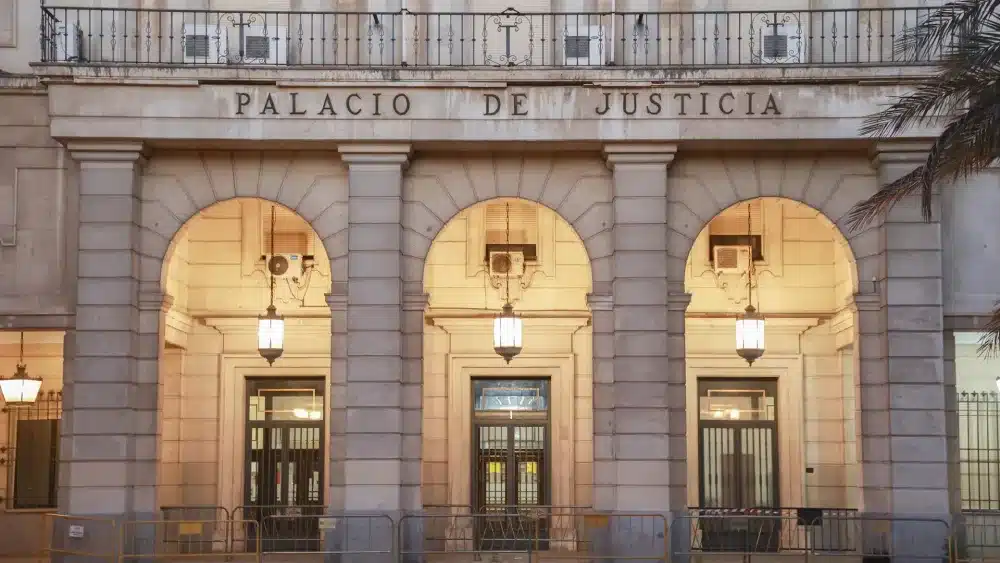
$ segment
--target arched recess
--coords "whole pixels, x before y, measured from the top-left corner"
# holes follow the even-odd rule
[[[804,155],[800,157],[741,156],[701,157],[694,155],[677,160],[671,170],[669,196],[669,227],[668,254],[670,261],[670,280],[683,281],[685,264],[696,238],[712,219],[734,204],[760,197],[781,197],[809,206],[833,224],[849,247],[849,254],[856,260],[855,291],[859,289],[859,281],[866,282],[876,278],[881,272],[878,228],[874,225],[860,232],[849,232],[845,226],[847,212],[856,204],[874,193],[877,186],[874,171],[866,158],[849,155]]]
[[[154,154],[143,171],[141,196],[140,279],[143,295],[161,295],[163,300],[157,347],[157,378],[161,386],[159,500],[161,504],[210,504],[231,509],[244,503],[243,425],[247,415],[244,383],[247,377],[325,377],[324,392],[330,394],[330,311],[325,298],[333,282],[346,279],[347,182],[345,169],[329,153],[311,152],[262,153],[258,152],[171,152]],[[286,353],[271,368],[256,354],[255,321],[266,305],[266,277],[256,261],[269,227],[270,207],[277,207],[278,217],[308,237],[308,250],[315,258],[317,276],[307,282],[300,308],[296,293],[276,302],[280,314],[286,314],[286,336],[302,335],[301,339],[286,339]],[[192,224],[207,217],[227,228],[227,249],[237,245],[238,280],[232,289],[248,299],[246,306],[213,309],[212,298],[201,298],[195,312],[181,298],[169,264],[183,261],[177,248]],[[328,446],[323,443],[324,465],[329,463]],[[327,467],[323,482],[328,486],[331,476]],[[325,443],[329,428],[316,438]],[[218,276],[223,274],[206,271],[199,275]],[[321,494],[329,494],[325,485]]]
[[[796,506],[812,503],[817,506],[856,507],[858,501],[855,373],[857,316],[854,298],[856,284],[855,261],[846,241],[834,224],[816,210],[787,198],[763,197],[734,204],[715,217],[697,237],[688,256],[685,288],[692,298],[685,317],[685,342],[688,427],[697,431],[688,433],[688,502],[692,505],[745,509],[749,488],[735,485],[724,477],[731,464],[745,463],[722,455],[730,440],[743,439],[744,454],[755,463],[735,470],[753,474],[753,500],[763,506]],[[734,353],[734,319],[748,304],[748,282],[752,282],[753,304],[766,318],[765,354],[750,367]],[[755,245],[754,278],[748,279],[745,259],[731,272],[713,261],[712,245],[745,245],[748,229]],[[756,393],[775,401],[763,411]],[[743,427],[732,429],[727,410]]]
[[[540,155],[494,154],[465,157],[459,166],[452,155],[420,157],[411,165],[404,182],[402,223],[403,227],[404,279],[410,291],[417,293],[421,291],[425,260],[432,243],[447,223],[461,211],[476,204],[500,197],[519,198],[540,204],[552,210],[571,225],[584,244],[591,262],[594,293],[610,292],[613,217],[611,205],[611,175],[600,155]]]
[[[433,237],[420,278],[428,299],[423,354],[422,497],[425,506],[466,505],[476,512],[499,501],[483,489],[489,465],[479,455],[480,444],[505,432],[500,426],[538,423],[542,433],[518,445],[529,456],[537,482],[530,488],[508,483],[504,491],[523,491],[506,502],[567,506],[586,506],[592,503],[593,441],[593,355],[588,296],[593,289],[596,269],[577,230],[554,209],[520,197],[495,197],[457,211]],[[525,274],[509,278],[511,301],[524,319],[523,351],[508,365],[493,351],[492,319],[508,296],[507,277],[490,275],[488,260],[489,244],[505,244],[508,210],[512,244],[525,244]],[[511,414],[511,419],[482,426],[492,413],[489,404],[475,406],[476,386],[487,389],[496,378],[547,382],[545,416],[538,420],[539,412]]]

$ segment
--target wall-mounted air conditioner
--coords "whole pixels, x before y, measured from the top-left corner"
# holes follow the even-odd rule
[[[524,253],[519,251],[492,251],[489,257],[489,275],[495,277],[519,277],[524,275],[525,268]]]
[[[287,50],[289,38],[286,27],[273,25],[261,26],[248,26],[243,36],[243,62],[251,64],[284,65],[288,63]]]
[[[77,22],[72,24],[62,25],[57,27],[55,40],[56,57],[55,62],[80,62],[85,60],[84,37],[83,30]]]
[[[807,43],[807,34],[804,24],[794,20],[783,23],[761,26],[757,35],[759,54],[759,63],[779,65],[784,64],[799,64],[807,62],[805,50]]]
[[[184,35],[182,39],[183,59],[184,64],[228,64],[227,56],[228,50],[228,32],[226,27],[222,25],[196,24],[184,24]]]
[[[563,49],[563,61],[565,66],[600,66],[604,65],[602,49],[602,25],[566,25]]]
[[[748,246],[726,245],[719,245],[714,247],[713,252],[713,263],[714,269],[717,274],[742,274],[749,269],[751,254],[751,248]]]
[[[265,263],[268,273],[278,279],[289,278],[298,278],[304,273],[304,256],[300,254],[286,253],[278,253],[261,256]]]

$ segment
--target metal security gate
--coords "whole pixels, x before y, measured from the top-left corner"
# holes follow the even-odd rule
[[[263,550],[276,551],[314,550],[319,536],[316,516],[323,513],[322,494],[324,479],[324,404],[322,379],[268,379],[248,379],[246,435],[245,497],[244,518],[256,520],[260,523],[261,542]]]
[[[776,382],[772,380],[720,379],[699,379],[699,503],[701,509],[721,509],[737,513],[743,510],[753,513],[759,509],[779,508]],[[777,551],[780,537],[780,519],[773,520],[756,517],[752,519],[713,520],[711,524],[719,529],[701,530],[705,549],[719,550],[752,548],[758,551]]]
[[[548,380],[476,380],[473,387],[476,391],[473,436],[474,451],[473,470],[473,503],[477,512],[486,516],[476,519],[477,550],[502,551],[534,549],[547,549],[551,515],[544,507],[549,501],[549,471],[547,402]]]

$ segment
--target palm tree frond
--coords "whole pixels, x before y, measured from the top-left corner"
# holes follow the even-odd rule
[[[988,358],[1000,356],[1000,304],[998,304],[991,314],[991,317],[983,329],[983,332],[980,338],[977,352],[979,356]]]
[[[885,215],[895,204],[918,190],[922,189],[924,172],[924,167],[920,166],[909,173],[886,185],[868,199],[856,204],[847,214],[847,226],[850,231],[855,232],[867,226],[881,216]]]

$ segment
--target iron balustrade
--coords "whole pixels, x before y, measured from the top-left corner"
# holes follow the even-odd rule
[[[933,11],[933,7],[784,11],[624,12],[528,13],[509,8],[501,12],[314,12],[183,10],[43,6],[40,34],[41,62],[55,64],[312,67],[343,68],[457,67],[466,68],[553,67],[589,68],[613,66],[636,68],[679,67],[743,67],[797,65],[887,66],[928,64],[937,53],[907,53],[894,44]]]

